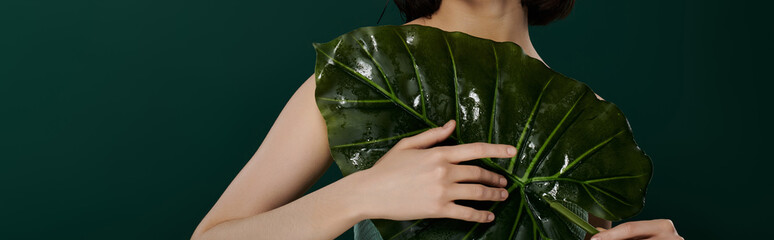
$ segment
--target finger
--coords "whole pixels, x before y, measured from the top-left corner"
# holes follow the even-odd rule
[[[492,212],[479,210],[473,208],[450,203],[444,213],[446,213],[445,218],[450,218],[463,220],[472,222],[476,222],[485,223],[490,222],[494,220],[494,215]]]
[[[454,120],[450,120],[450,121],[440,127],[433,128],[411,137],[403,138],[396,146],[404,149],[411,148],[427,148],[436,144],[444,140],[450,136],[453,131],[455,124]]]
[[[508,195],[508,191],[502,188],[497,188],[489,187],[479,184],[456,184],[449,188],[448,197],[454,200],[464,200],[487,201],[502,201],[506,199]]]
[[[482,158],[509,158],[515,156],[516,152],[516,148],[510,145],[502,144],[494,144],[480,142],[476,143],[471,143],[453,146],[435,147],[444,152],[450,162],[457,163]]]
[[[452,181],[457,182],[465,182],[482,183],[490,186],[494,186],[503,187],[507,185],[507,179],[501,175],[477,166],[463,165],[452,165],[449,175]]]
[[[660,233],[661,232],[670,230],[662,220],[651,220],[649,221],[643,221],[627,222],[597,234],[592,237],[592,240],[613,240],[646,237],[650,237]]]

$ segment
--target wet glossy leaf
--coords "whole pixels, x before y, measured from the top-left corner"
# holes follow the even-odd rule
[[[536,59],[526,56],[517,44],[495,42],[456,32],[451,33],[428,27],[408,25],[360,28],[324,44],[316,44],[317,103],[327,125],[332,156],[345,175],[370,167],[400,139],[442,124],[451,119],[457,119],[457,130],[445,144],[480,142],[502,143],[517,146],[520,154],[510,159],[482,159],[466,162],[493,170],[509,177],[510,198],[503,202],[464,202],[464,204],[494,211],[497,217],[493,223],[481,224],[449,219],[429,219],[413,221],[372,220],[374,224],[358,224],[364,226],[376,226],[384,239],[582,239],[585,232],[550,207],[548,201],[557,202],[583,217],[588,213],[610,220],[618,220],[636,215],[643,207],[645,191],[652,172],[650,159],[637,146],[626,118],[614,104],[597,99],[592,91],[584,84],[555,72]]]

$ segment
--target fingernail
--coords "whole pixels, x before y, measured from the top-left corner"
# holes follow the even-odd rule
[[[507,181],[506,179],[501,177],[499,180],[499,182],[501,186],[505,186],[507,185]]]
[[[494,219],[494,214],[492,213],[491,212],[488,216],[488,221],[493,221]]]
[[[593,237],[589,240],[600,240],[600,238],[598,237]]]
[[[448,121],[445,125],[444,123],[443,128],[448,128],[452,126],[453,120]]]
[[[508,195],[508,192],[505,190],[504,189],[501,193],[501,197],[502,199],[506,199]]]
[[[507,149],[507,153],[510,155],[515,155],[517,150],[515,147],[511,146],[510,145]]]

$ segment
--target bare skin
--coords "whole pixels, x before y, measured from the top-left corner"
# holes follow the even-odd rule
[[[287,103],[257,151],[228,187],[194,232],[191,239],[334,239],[361,220],[374,218],[400,220],[428,218],[451,218],[477,222],[491,222],[495,216],[491,212],[478,210],[455,204],[454,200],[504,201],[507,197],[502,176],[475,166],[457,165],[464,161],[488,157],[511,157],[517,152],[513,146],[498,144],[474,143],[455,146],[433,147],[439,142],[448,137],[456,126],[452,120],[443,127],[435,128],[400,141],[371,168],[350,175],[307,195],[302,196],[332,163],[328,146],[326,126],[314,100],[315,79],[312,75],[299,88]],[[542,61],[529,38],[526,14],[519,1],[505,0],[444,0],[439,10],[429,18],[421,18],[409,23],[436,27],[448,31],[461,31],[472,35],[497,41],[508,41],[518,43],[527,54]],[[594,236],[594,240],[631,239],[681,239],[668,219],[625,223]],[[610,227],[609,221],[590,216],[589,222],[603,230]]]

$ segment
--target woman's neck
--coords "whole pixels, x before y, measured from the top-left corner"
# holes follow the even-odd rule
[[[457,31],[466,33],[474,36],[502,42],[513,42],[521,46],[526,54],[537,59],[542,60],[534,48],[529,37],[527,13],[519,1],[509,0],[443,0],[438,11],[428,18],[419,18],[407,23],[435,27],[447,31]]]

